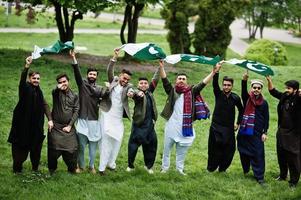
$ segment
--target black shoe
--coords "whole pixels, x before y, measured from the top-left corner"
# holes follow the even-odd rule
[[[97,173],[101,176],[105,176],[105,171],[100,171]]]
[[[258,180],[257,179],[258,184],[263,185],[261,186],[265,185],[265,181],[262,179]]]
[[[274,179],[277,181],[285,181],[287,179],[280,176],[278,176],[278,177]]]
[[[297,184],[295,183],[289,183],[289,187],[293,189],[296,188]]]

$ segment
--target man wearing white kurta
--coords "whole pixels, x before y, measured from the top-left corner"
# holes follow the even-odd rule
[[[162,80],[164,89],[168,97],[166,104],[161,114],[161,116],[167,120],[165,128],[164,147],[161,173],[166,173],[170,166],[170,152],[174,144],[176,145],[176,169],[180,174],[185,175],[184,170],[184,163],[186,154],[188,149],[192,144],[196,135],[191,123],[191,134],[186,136],[183,132],[183,126],[186,122],[183,125],[183,117],[187,113],[184,113],[185,101],[185,93],[187,92],[191,92],[190,96],[186,96],[189,100],[186,99],[186,101],[191,101],[190,106],[191,104],[191,121],[194,121],[196,119],[195,108],[195,101],[200,92],[213,77],[216,72],[220,69],[221,65],[217,64],[210,74],[201,82],[194,86],[189,86],[187,83],[187,74],[178,74],[176,78],[175,87],[173,87],[167,78],[163,65],[160,69],[160,73]]]
[[[107,69],[109,85],[110,94],[109,98],[103,99],[103,103],[99,104],[102,110],[101,119],[101,123],[102,139],[99,146],[101,150],[99,169],[99,173],[103,175],[106,168],[113,170],[117,167],[115,162],[118,155],[123,137],[124,132],[123,117],[129,118],[130,116],[128,102],[128,97],[133,97],[134,93],[133,92],[132,85],[127,82],[130,80],[132,74],[127,70],[123,70],[118,77],[114,75],[114,67],[116,60],[118,56],[119,50],[114,50],[114,57],[111,59]]]

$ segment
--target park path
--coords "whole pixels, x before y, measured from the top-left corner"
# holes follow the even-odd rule
[[[245,24],[243,20],[237,19],[232,23],[230,27],[232,35],[232,39],[229,46],[233,51],[243,56],[245,52],[249,45],[244,41],[242,39],[248,38],[248,29],[245,28]],[[265,28],[263,34],[263,38],[269,39],[282,42],[301,44],[301,38],[297,38],[292,36],[288,31],[284,30],[269,28]],[[58,32],[56,28],[44,28],[46,29],[38,28],[0,28],[0,32],[13,33],[13,32],[36,33],[56,33]],[[119,34],[120,30],[118,29],[75,29],[75,33],[98,34]],[[162,19],[156,19],[143,17],[139,17],[139,22],[140,24],[164,26],[165,21]],[[123,21],[123,15],[114,13],[108,13],[102,12],[96,19],[104,19],[114,21]],[[166,35],[167,30],[162,28],[162,30],[154,30],[138,29],[138,34],[151,34]],[[194,30],[194,24],[190,22],[189,27],[189,31],[191,34]],[[88,13],[89,18],[95,15],[92,13]],[[255,38],[259,38],[259,34],[257,34]]]

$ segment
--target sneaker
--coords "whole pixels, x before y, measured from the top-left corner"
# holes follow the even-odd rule
[[[167,173],[167,170],[163,169],[161,169],[160,173],[164,174]]]
[[[265,185],[265,181],[262,179],[256,181],[259,183],[257,184],[261,184],[259,185],[264,186]]]
[[[149,174],[153,174],[154,172],[152,168],[147,168],[147,166],[144,166],[144,167]]]
[[[105,176],[105,171],[98,171],[98,174],[101,176]]]
[[[89,172],[93,174],[96,174],[96,171],[94,167],[92,168],[93,167],[89,167]]]
[[[287,179],[280,176],[278,176],[278,177],[274,179],[277,181],[285,181]]]
[[[106,168],[111,171],[115,171],[116,168],[108,167]]]
[[[185,176],[188,175],[181,170],[177,170],[181,175]]]
[[[126,170],[128,172],[134,171],[134,168],[127,167]]]
[[[289,187],[292,189],[295,189],[297,185],[298,184],[293,183],[289,183]]]

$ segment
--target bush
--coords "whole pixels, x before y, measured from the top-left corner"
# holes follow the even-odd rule
[[[287,65],[287,54],[286,50],[284,46],[277,42],[265,39],[259,39],[261,40],[257,40],[251,44],[247,50],[245,56],[243,56],[247,59],[256,61],[269,65]]]

